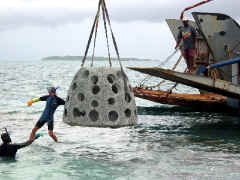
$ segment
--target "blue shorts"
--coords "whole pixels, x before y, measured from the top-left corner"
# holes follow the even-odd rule
[[[36,128],[37,127],[40,129],[46,122],[48,125],[48,130],[52,130],[51,131],[53,130],[54,126],[53,120],[49,121],[42,120],[38,120],[36,124]]]

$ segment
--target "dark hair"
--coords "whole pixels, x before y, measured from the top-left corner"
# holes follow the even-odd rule
[[[3,133],[1,134],[1,138],[3,142],[4,143],[10,143],[11,141],[11,139],[8,133]]]
[[[54,93],[55,95],[56,91],[56,88],[54,87],[49,87],[48,89],[47,87],[48,93]]]

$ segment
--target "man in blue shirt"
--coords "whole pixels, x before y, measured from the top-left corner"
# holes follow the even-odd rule
[[[183,21],[183,24],[184,26],[180,28],[178,35],[178,38],[177,43],[175,49],[178,47],[182,39],[183,41],[183,55],[186,60],[187,66],[189,72],[193,72],[194,70],[194,60],[196,52],[195,48],[196,36],[196,32],[195,28],[190,25],[189,24],[188,19],[185,18]]]
[[[58,141],[53,131],[54,127],[54,113],[58,106],[60,105],[64,105],[65,103],[65,101],[57,96],[56,93],[56,88],[54,87],[49,87],[48,90],[49,95],[43,96],[39,98],[35,98],[29,101],[28,102],[28,106],[30,106],[35,102],[42,101],[46,101],[46,105],[44,110],[40,118],[37,122],[35,126],[32,130],[29,140],[33,140],[37,131],[46,123],[48,124],[48,133],[51,138],[56,142]]]

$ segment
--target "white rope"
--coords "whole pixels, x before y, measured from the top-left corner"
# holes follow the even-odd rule
[[[179,48],[177,48],[173,53],[166,58],[167,59],[162,62],[162,63],[155,67],[159,67],[163,66],[170,61],[173,56],[178,52]],[[142,86],[154,76],[149,75],[145,75],[147,76],[139,83],[139,87],[144,87]]]

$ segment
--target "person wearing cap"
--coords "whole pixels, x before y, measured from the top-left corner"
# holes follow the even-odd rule
[[[193,72],[194,70],[194,60],[196,52],[195,48],[196,34],[197,34],[195,28],[190,25],[189,24],[189,20],[186,18],[183,19],[183,24],[184,26],[179,29],[177,44],[176,43],[175,49],[177,49],[182,39],[183,41],[183,55],[186,61],[188,70],[189,72]]]
[[[0,146],[0,157],[6,157],[15,158],[17,151],[20,149],[30,145],[34,142],[33,141],[40,137],[40,135],[38,134],[31,140],[29,140],[23,143],[12,143],[12,141],[10,135],[7,131],[6,129],[6,132],[5,132],[1,134],[1,138],[3,143]]]
[[[28,102],[28,106],[30,106],[34,103],[40,101],[46,101],[45,109],[44,110],[40,118],[37,122],[35,126],[32,130],[29,140],[33,140],[37,131],[46,123],[47,123],[48,127],[48,133],[51,138],[56,142],[58,141],[56,136],[53,131],[54,127],[54,113],[58,106],[60,105],[64,105],[65,103],[65,101],[56,95],[56,88],[54,87],[50,87],[47,89],[49,94],[48,95],[37,98],[32,99],[29,101]]]

